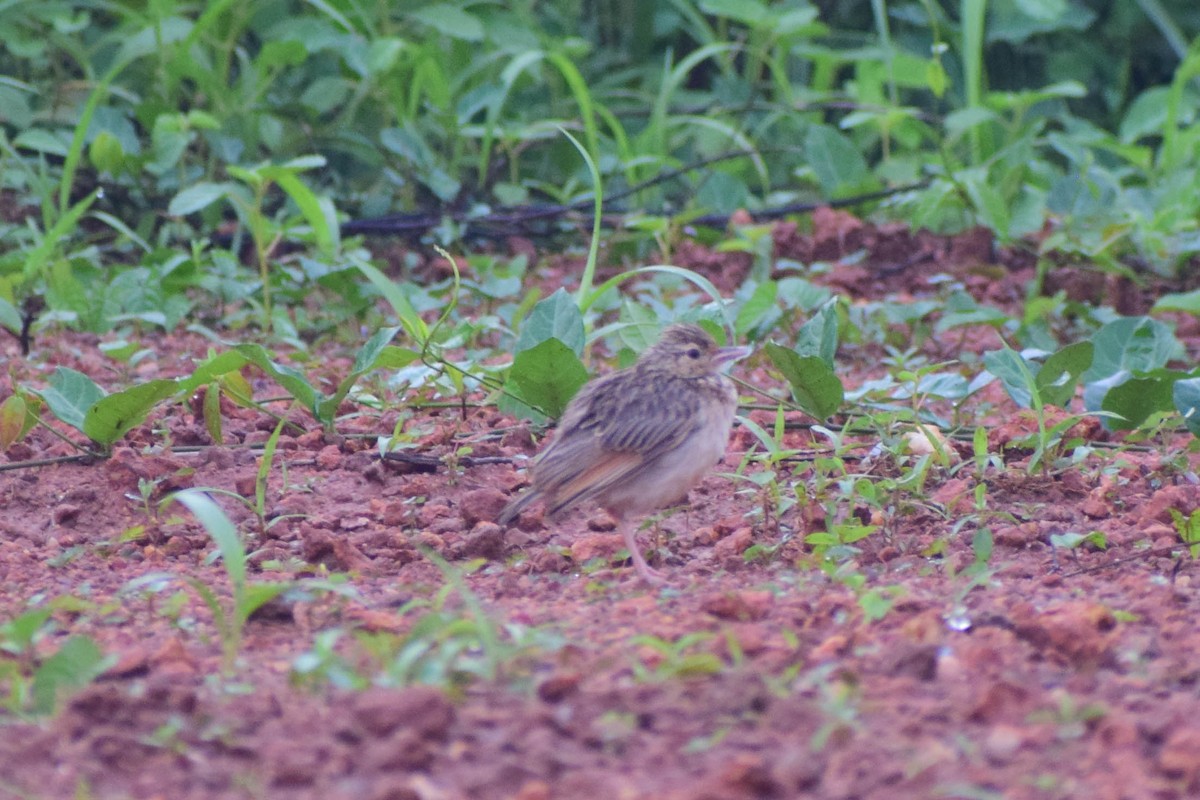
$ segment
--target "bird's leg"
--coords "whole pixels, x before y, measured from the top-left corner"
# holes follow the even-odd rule
[[[653,586],[660,586],[669,583],[665,576],[648,565],[642,555],[636,539],[636,528],[629,520],[621,518],[619,524],[626,546],[632,559],[636,573],[646,584]]]

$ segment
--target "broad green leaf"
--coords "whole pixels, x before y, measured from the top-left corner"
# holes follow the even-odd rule
[[[864,189],[875,184],[862,152],[851,140],[834,129],[823,125],[811,125],[804,141],[805,158],[819,181],[826,197],[833,197]]]
[[[7,450],[10,446],[18,441],[24,434],[28,411],[26,403],[20,395],[14,394],[7,398],[0,406],[0,452]]]
[[[803,324],[798,332],[794,351],[799,356],[816,356],[823,360],[831,370],[835,367],[835,358],[839,332],[839,324],[835,300],[827,302],[808,320]]]
[[[96,402],[86,411],[81,431],[91,439],[101,444],[111,444],[123,437],[129,430],[142,422],[153,407],[160,401],[178,392],[178,384],[172,380],[158,379],[107,395]]]
[[[66,367],[57,367],[50,379],[48,388],[38,393],[46,403],[52,413],[63,422],[83,432],[86,413],[89,408],[105,396],[105,392],[87,376],[80,372]]]
[[[573,298],[564,289],[560,288],[551,295],[536,304],[523,323],[515,347],[516,354],[532,348],[549,339],[556,339],[570,348],[577,357],[582,355],[585,342],[585,330],[583,318]]]
[[[39,607],[21,614],[0,625],[0,651],[13,655],[20,655],[30,653],[32,648],[53,630],[53,625],[46,625],[55,609],[49,607]]]
[[[391,342],[400,331],[401,327],[389,327],[380,329],[365,342],[356,355],[352,371],[357,376],[378,367],[377,363]]]
[[[400,327],[383,328],[372,336],[357,353],[352,371],[340,382],[335,390],[330,396],[317,400],[313,410],[317,419],[328,428],[332,425],[337,409],[361,376],[368,372],[378,368],[398,369],[419,358],[419,354],[413,351],[390,346],[389,343],[401,329]]]
[[[1148,372],[1162,367],[1179,352],[1180,347],[1169,325],[1147,317],[1120,318],[1107,324],[1091,337],[1091,341],[1095,347],[1093,365],[1083,374],[1084,383],[1094,382],[1123,370],[1131,372]]]
[[[764,346],[768,356],[788,381],[798,405],[806,412],[818,420],[824,420],[840,408],[844,400],[844,388],[831,367],[823,358],[813,355],[803,356],[790,349],[769,342]]]
[[[1090,341],[1083,341],[1068,346],[1049,356],[1037,372],[1035,382],[1036,387],[1044,403],[1065,408],[1073,397],[1081,375],[1090,367],[1093,359],[1094,347]]]
[[[76,635],[65,640],[57,651],[42,662],[34,675],[32,688],[33,712],[47,716],[55,711],[59,701],[66,692],[86,686],[98,677],[116,661],[115,657],[106,657],[93,640],[85,636]]]
[[[1068,7],[1067,0],[1015,0],[1015,6],[1021,13],[1041,21],[1054,21],[1066,13]]]
[[[504,390],[532,409],[523,411],[519,405],[512,405],[509,398],[502,398],[500,405],[502,410],[528,417],[536,416],[528,412],[539,410],[553,418],[559,417],[570,400],[587,381],[588,377],[587,371],[573,350],[561,341],[551,338],[517,354],[508,375]]]
[[[60,136],[45,130],[36,128],[32,128],[22,131],[13,141],[13,145],[17,147],[56,156],[66,156],[69,148]]]
[[[422,358],[420,353],[411,349],[390,345],[381,350],[377,357],[373,361],[367,371],[378,369],[401,369]]]
[[[239,370],[249,362],[246,356],[236,351],[227,351],[210,357],[197,365],[191,376],[181,380],[179,386],[180,394],[185,397],[190,395],[201,386],[210,384],[223,375]]]
[[[452,38],[473,42],[482,40],[484,35],[483,25],[479,17],[469,13],[456,6],[445,4],[435,4],[420,9],[410,14],[411,17]]]
[[[15,333],[19,333],[23,325],[21,315],[17,308],[11,303],[2,297],[0,297],[0,325]]]
[[[1174,406],[1182,416],[1185,424],[1190,432],[1194,435],[1200,437],[1200,377],[1194,377],[1175,381],[1173,388],[1173,398]]]
[[[729,214],[752,203],[752,192],[746,182],[732,175],[718,171],[710,174],[695,193],[693,200],[696,205],[712,212]]]
[[[1170,90],[1168,86],[1154,86],[1142,92],[1129,105],[1124,117],[1121,121],[1118,129],[1120,140],[1125,143],[1132,144],[1147,136],[1161,136],[1168,117],[1167,106]]]
[[[778,298],[785,308],[793,308],[808,311],[817,309],[829,300],[833,293],[829,288],[812,283],[803,278],[790,276],[782,278],[775,282],[778,288]]]
[[[202,182],[191,186],[179,192],[168,204],[167,213],[174,216],[182,216],[199,211],[224,197],[230,190],[230,185],[226,183],[220,183]]]
[[[1200,288],[1189,292],[1168,294],[1158,298],[1150,312],[1178,311],[1200,316]]]
[[[624,324],[619,329],[618,334],[621,342],[636,353],[640,353],[654,344],[661,330],[661,324],[655,314],[644,306],[625,298],[622,302],[621,317]]]
[[[1000,239],[1006,240],[1010,237],[1011,219],[1008,199],[995,186],[988,172],[982,169],[966,171],[959,177],[972,204],[982,223],[993,230]]]
[[[705,13],[716,16],[728,18],[744,24],[753,29],[758,27],[771,16],[766,5],[758,0],[701,0],[699,6]]]
[[[738,337],[744,337],[748,332],[756,327],[775,307],[778,291],[778,284],[771,280],[766,280],[757,285],[750,296],[739,309],[735,321],[735,330]]]
[[[247,361],[257,366],[278,383],[298,401],[308,409],[314,409],[320,395],[309,382],[302,372],[291,367],[274,362],[265,348],[257,344],[244,344],[236,346],[235,350],[246,357]]]
[[[997,114],[990,109],[980,106],[973,106],[952,111],[946,115],[944,125],[947,133],[955,136],[960,135],[973,128],[986,124],[991,124],[999,118]]]
[[[650,265],[621,273],[607,280],[593,291],[580,305],[581,311],[586,312],[595,301],[624,281],[645,273],[659,273],[675,276],[689,281],[705,292],[720,309],[722,316],[727,323],[731,322],[728,316],[728,307],[723,295],[710,280],[695,271],[670,265]]]
[[[976,325],[986,325],[998,327],[1009,321],[1008,315],[996,308],[980,305],[966,291],[956,291],[948,298],[944,311],[935,326],[935,330],[939,333],[961,326]]]
[[[1022,408],[1032,408],[1032,394],[1035,377],[1038,366],[1029,362],[1011,348],[1006,347],[1001,350],[985,352],[982,359],[985,367],[990,373],[1000,379],[1005,389],[1014,402]]]
[[[1100,409],[1120,416],[1106,420],[1106,424],[1118,430],[1139,428],[1152,414],[1173,410],[1175,406],[1173,395],[1173,388],[1181,373],[1169,374],[1147,377],[1137,377],[1131,378],[1112,388],[1105,394]]]

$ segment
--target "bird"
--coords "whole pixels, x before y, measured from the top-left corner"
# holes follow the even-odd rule
[[[737,406],[737,389],[723,371],[730,363],[750,355],[749,347],[720,347],[702,327],[687,322],[669,325],[656,343],[646,349],[632,366],[589,381],[568,403],[552,442],[535,458],[530,470],[531,488],[504,507],[496,522],[507,526],[530,504],[542,499],[550,517],[585,501],[593,500],[617,521],[638,577],[651,586],[669,583],[663,574],[649,566],[640,552],[631,519],[686,500],[688,490],[724,457]]]

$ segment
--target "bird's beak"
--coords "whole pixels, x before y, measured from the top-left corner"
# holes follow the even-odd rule
[[[714,360],[717,365],[724,365],[739,360],[748,356],[753,352],[753,348],[746,346],[738,347],[726,347],[717,349],[714,356]]]

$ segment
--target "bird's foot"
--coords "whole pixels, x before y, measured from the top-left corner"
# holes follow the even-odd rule
[[[660,588],[673,585],[673,581],[663,573],[649,566],[643,559],[635,558],[634,565],[637,576],[643,583],[652,588]]]

